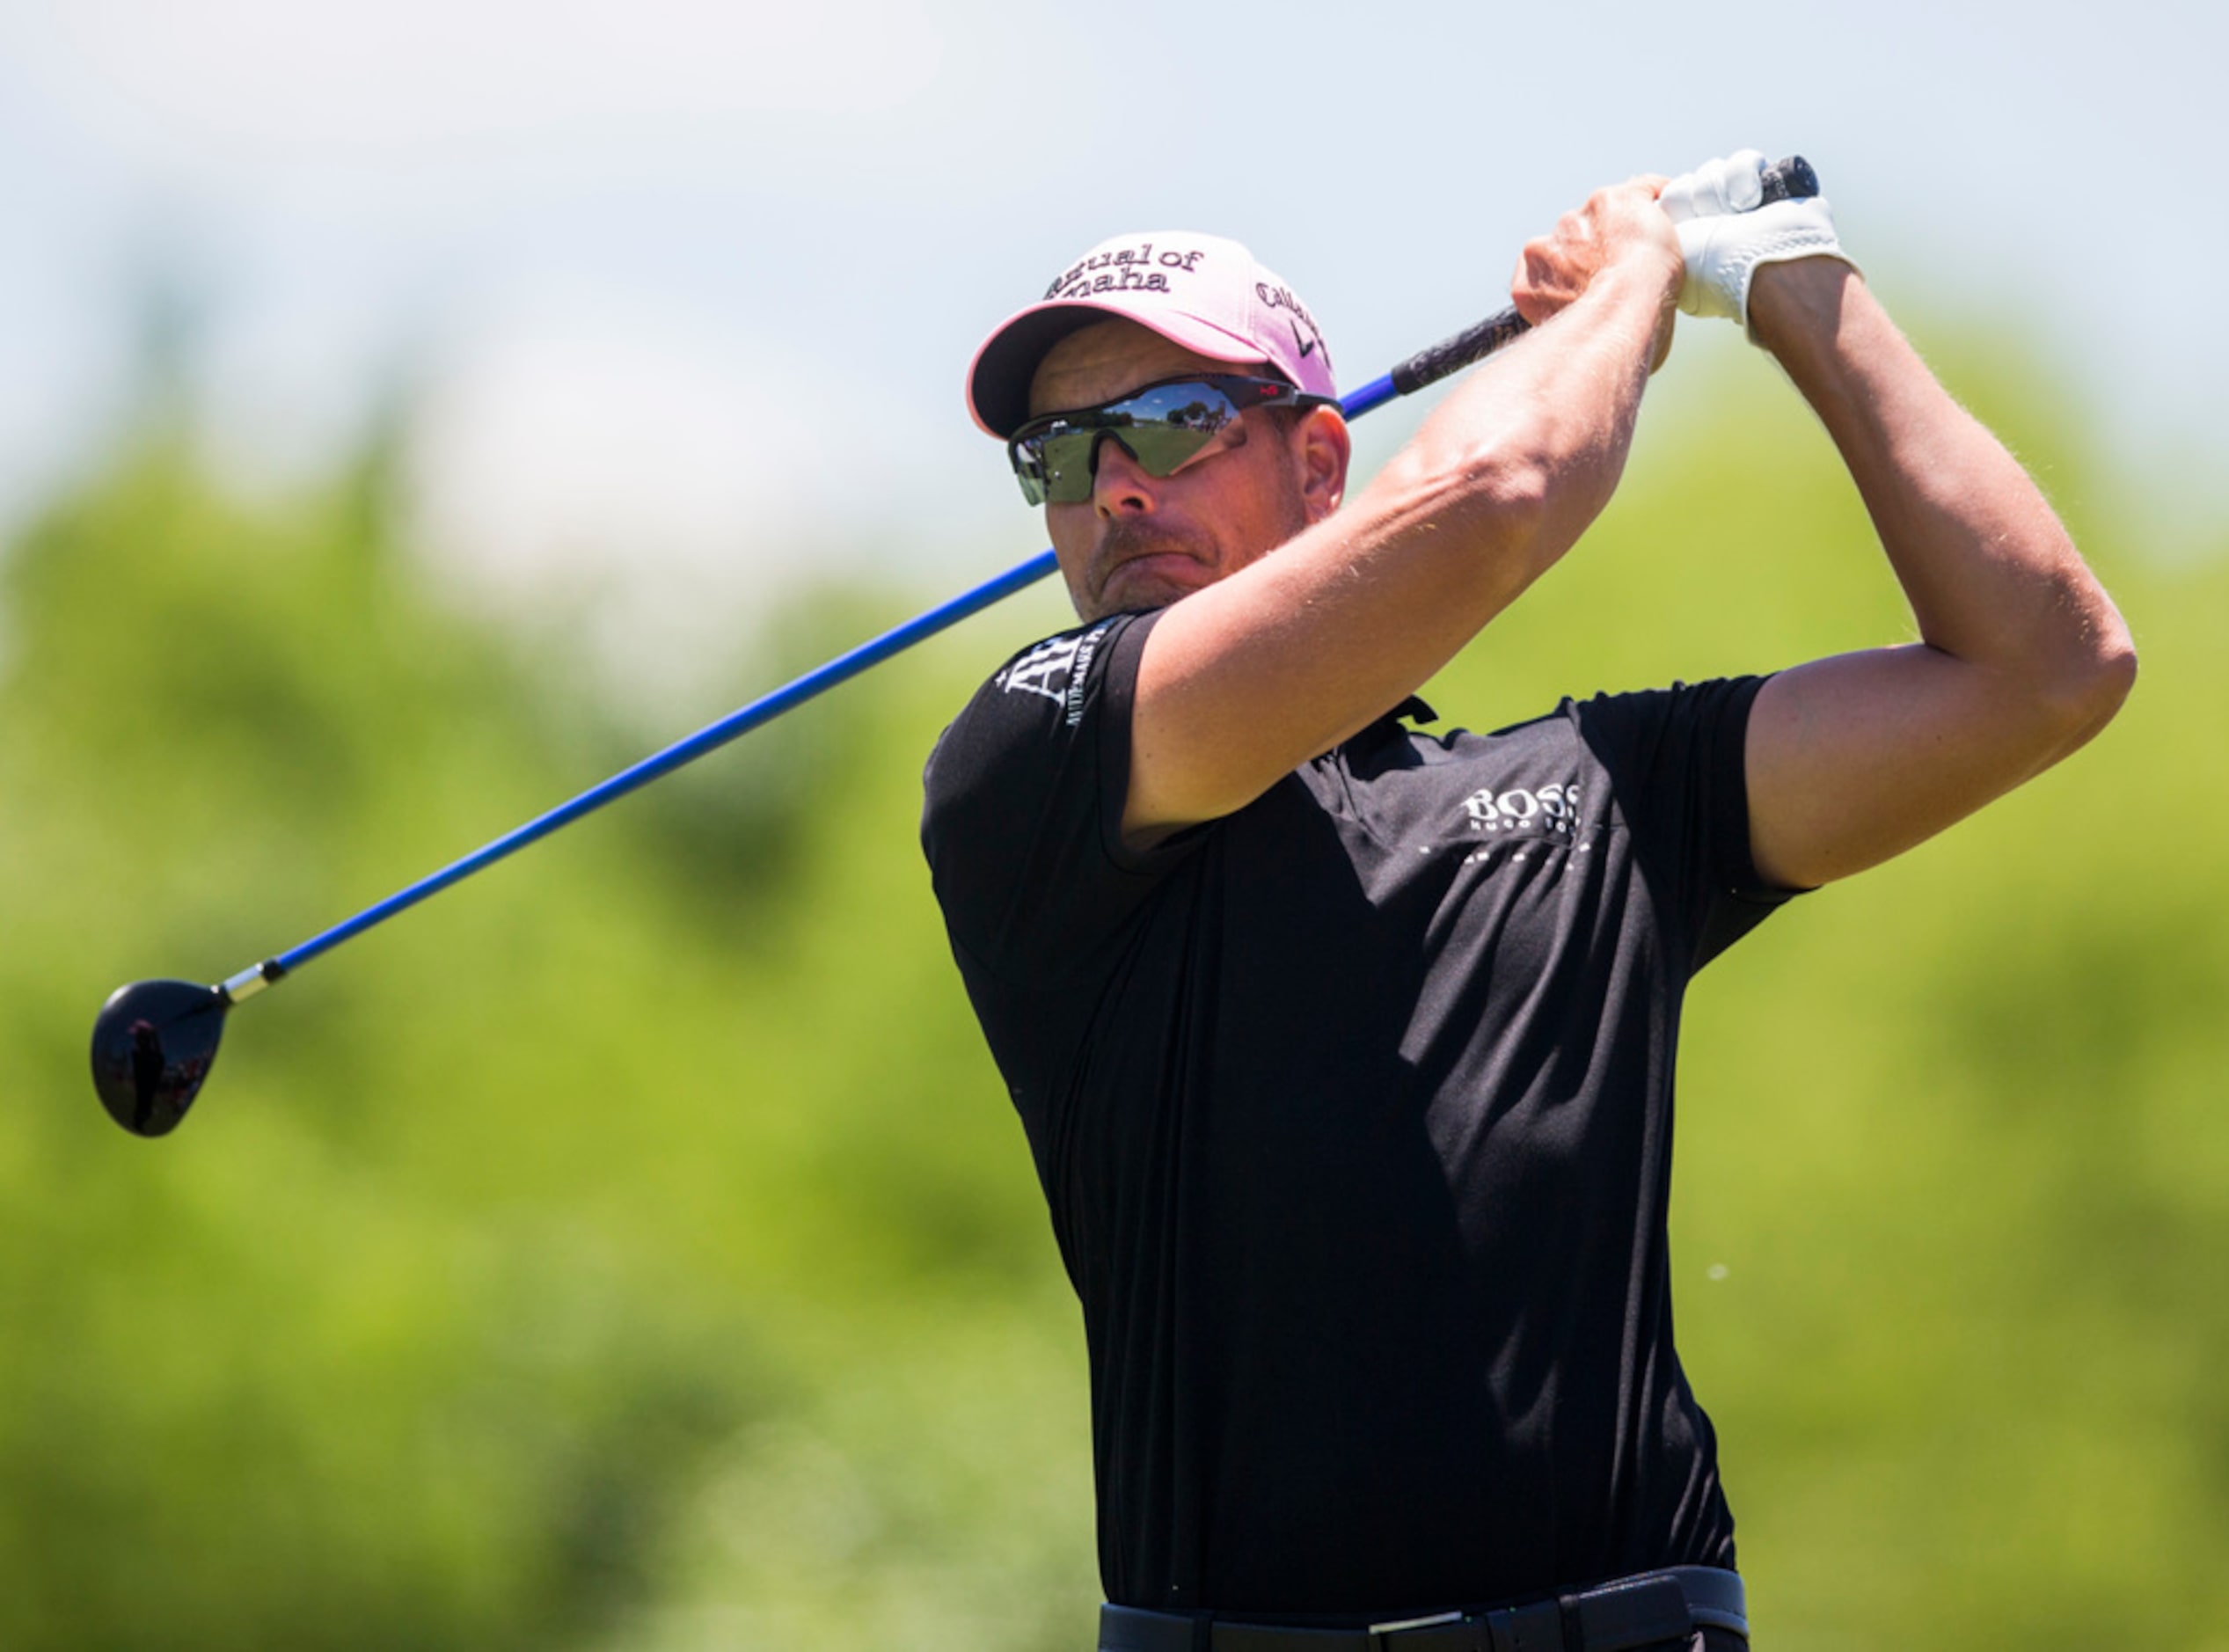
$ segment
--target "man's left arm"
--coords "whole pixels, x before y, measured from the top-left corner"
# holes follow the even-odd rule
[[[1832,258],[1809,258],[1758,269],[1748,298],[1751,336],[1776,356],[1823,423],[1852,473],[1918,622],[1919,642],[1823,659],[1776,674],[1758,694],[1747,727],[1746,764],[1753,858],[1761,874],[1781,887],[1812,887],[1884,861],[2018,786],[2085,743],[2116,713],[2135,679],[2135,653],[2126,625],[2032,480],[2002,445],[1944,391],[1849,266]]]

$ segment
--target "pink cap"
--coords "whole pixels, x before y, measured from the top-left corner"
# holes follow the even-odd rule
[[[1198,355],[1232,363],[1268,362],[1305,393],[1334,398],[1337,393],[1329,352],[1310,311],[1290,289],[1234,240],[1188,231],[1155,231],[1115,238],[1091,249],[1053,280],[1042,300],[1017,311],[995,331],[976,353],[967,376],[968,409],[979,427],[1003,440],[1027,419],[1029,384],[1038,363],[1060,337],[1110,315],[1129,318]]]

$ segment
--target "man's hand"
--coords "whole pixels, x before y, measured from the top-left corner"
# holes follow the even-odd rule
[[[1660,175],[1648,175],[1597,191],[1577,210],[1563,215],[1551,233],[1525,244],[1510,286],[1514,303],[1525,320],[1536,326],[1567,308],[1609,269],[1633,270],[1637,280],[1658,280],[1664,291],[1663,313],[1651,349],[1651,370],[1661,365],[1670,350],[1675,315],[1673,304],[1685,268],[1676,230],[1656,199],[1668,182]]]
[[[1760,150],[1744,150],[1702,166],[1664,185],[1660,198],[1663,210],[1676,223],[1685,269],[1677,307],[1690,314],[1730,318],[1750,326],[1749,296],[1756,271],[1764,265],[1815,257],[1830,257],[1851,263],[1838,244],[1829,205],[1823,197],[1791,199],[1762,205],[1765,158]]]

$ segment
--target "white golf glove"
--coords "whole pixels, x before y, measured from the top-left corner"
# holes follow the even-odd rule
[[[1686,267],[1678,306],[1688,314],[1734,318],[1748,331],[1748,297],[1756,269],[1767,263],[1828,255],[1855,266],[1839,246],[1828,202],[1823,197],[1791,199],[1762,205],[1765,157],[1756,150],[1745,150],[1707,164],[1668,183],[1659,200],[1676,224]]]

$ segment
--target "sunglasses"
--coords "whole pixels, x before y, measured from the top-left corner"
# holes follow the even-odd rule
[[[1092,497],[1099,444],[1102,438],[1115,440],[1151,478],[1166,478],[1203,450],[1249,407],[1336,406],[1327,398],[1306,395],[1283,381],[1236,375],[1212,375],[1174,379],[1149,385],[1100,406],[1049,414],[1023,424],[1008,442],[1010,457],[1027,503],[1081,503]]]

